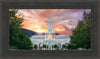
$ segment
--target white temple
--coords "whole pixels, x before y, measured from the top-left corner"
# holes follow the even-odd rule
[[[66,35],[56,35],[54,31],[53,33],[52,22],[52,20],[50,18],[48,21],[48,31],[44,34],[46,35],[34,35],[30,37],[31,40],[33,44],[33,46],[36,45],[38,46],[38,50],[39,48],[39,47],[43,45],[44,43],[47,47],[47,50],[53,50],[52,46],[56,44],[57,46],[58,44],[59,48],[62,48],[62,45],[68,43],[69,43],[70,39],[70,37]]]

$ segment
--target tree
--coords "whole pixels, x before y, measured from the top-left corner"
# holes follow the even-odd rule
[[[33,49],[32,45],[33,45],[31,41],[28,37],[28,35],[27,37],[25,33],[24,35],[21,29],[20,30],[21,25],[20,24],[22,23],[23,19],[17,16],[15,16],[15,11],[10,11],[9,14],[10,18],[9,19],[9,35],[10,33],[9,40],[9,44],[11,49]]]
[[[42,48],[46,48],[46,46],[47,45],[43,44]]]
[[[91,44],[90,41],[91,37],[90,39],[91,35],[91,29],[90,31],[91,27],[91,20],[90,22],[91,18],[91,13],[85,13],[84,11],[84,16],[83,14],[84,18],[83,16],[84,20],[80,20],[78,23],[77,27],[73,30],[72,34],[73,34],[71,37],[71,41],[69,42],[71,42],[70,46],[76,46],[78,48],[82,47],[81,48],[89,49]]]
[[[66,48],[68,47],[64,44],[63,43],[62,48]]]
[[[78,48],[77,45],[73,44],[68,44],[67,48],[72,50],[73,49],[77,49]]]
[[[57,49],[59,48],[59,47],[56,43],[53,47]]]
[[[35,44],[34,47],[36,50],[38,46]]]

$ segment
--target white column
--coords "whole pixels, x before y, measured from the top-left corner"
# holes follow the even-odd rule
[[[46,39],[46,34],[45,36],[45,41]]]
[[[62,43],[61,45],[61,50],[62,48]]]
[[[39,51],[39,44],[37,44],[38,48],[37,48]]]
[[[55,34],[54,36],[54,41],[55,39]]]

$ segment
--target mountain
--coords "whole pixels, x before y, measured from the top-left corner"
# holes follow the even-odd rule
[[[32,31],[27,29],[21,28],[22,32],[24,33],[29,37],[33,36],[31,35],[36,35],[36,32]]]
[[[45,35],[45,33],[39,34],[38,34],[35,32],[27,29],[21,28],[22,32],[24,33],[29,37],[31,37],[33,35]],[[61,34],[55,33],[56,35],[60,35]]]
[[[60,35],[61,34],[55,33],[56,35]]]

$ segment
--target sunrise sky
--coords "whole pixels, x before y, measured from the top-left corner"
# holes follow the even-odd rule
[[[24,20],[21,25],[23,25],[22,28],[23,28],[34,31],[38,33],[42,33],[47,31],[48,27],[48,21],[51,16],[52,22],[53,31],[59,34],[63,35],[67,35],[71,36],[72,35],[72,31],[71,30],[75,28],[77,25],[79,20],[83,20],[83,13],[84,11],[88,13],[91,12],[91,9],[18,9],[18,13],[17,11],[16,16],[19,16],[24,18]]]

